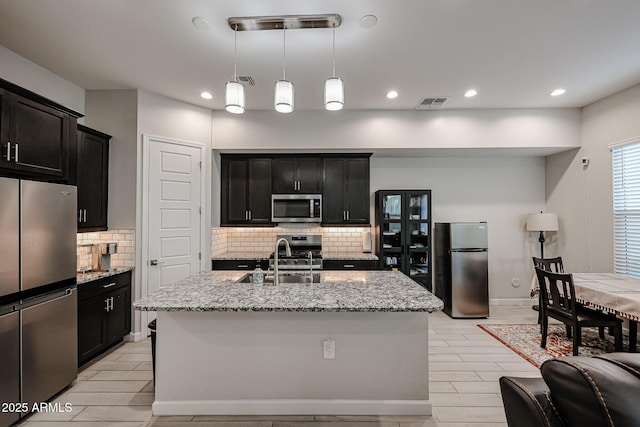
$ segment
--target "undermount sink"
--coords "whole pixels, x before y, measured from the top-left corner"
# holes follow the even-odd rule
[[[281,273],[279,279],[279,283],[299,283],[303,284],[308,283],[320,283],[320,273],[313,273],[311,279],[308,272],[302,272],[294,273],[288,272],[290,273]],[[235,283],[253,283],[253,273],[247,273],[238,279]],[[269,276],[264,278],[264,284],[270,285],[274,283],[274,276]]]

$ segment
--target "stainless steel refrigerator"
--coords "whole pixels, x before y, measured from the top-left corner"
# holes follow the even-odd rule
[[[70,384],[77,376],[77,303],[76,282],[76,187],[59,184],[4,178],[0,178],[0,346],[2,353],[0,367],[0,402],[27,404],[20,409],[32,409],[34,404],[44,402]],[[15,404],[12,410],[0,412],[0,427],[9,426],[29,411],[15,411]]]
[[[434,243],[435,287],[436,295],[444,301],[445,305],[444,312],[454,318],[485,318],[489,316],[488,286],[488,259],[487,222],[460,222],[458,223],[436,223],[434,231]]]

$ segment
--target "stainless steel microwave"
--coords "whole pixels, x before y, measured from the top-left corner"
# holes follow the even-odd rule
[[[319,194],[272,194],[272,222],[321,222],[322,218],[322,196]]]

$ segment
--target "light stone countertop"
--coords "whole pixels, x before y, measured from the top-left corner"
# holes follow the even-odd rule
[[[92,271],[84,273],[77,273],[77,283],[78,285],[107,277],[134,270],[134,267],[129,267],[127,268],[117,268],[110,271],[104,271],[96,272]]]
[[[254,260],[269,259],[271,252],[253,251],[241,252],[243,251],[230,251],[210,257],[213,260],[234,260],[249,259]],[[352,251],[327,251],[323,250],[323,259],[332,260],[378,260],[378,258],[375,254]]]
[[[172,285],[162,287],[151,296],[134,302],[134,309],[147,311],[258,311],[299,312],[431,312],[443,309],[443,302],[407,276],[399,272],[387,271],[321,271],[320,276],[320,283],[309,284],[297,283],[259,286],[235,282],[246,273],[241,271],[207,271],[193,275]]]
[[[213,260],[232,260],[251,259],[255,260],[268,259],[270,256],[271,252],[261,251],[228,251],[221,254],[215,255],[210,258]]]

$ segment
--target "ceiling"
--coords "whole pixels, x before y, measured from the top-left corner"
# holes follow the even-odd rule
[[[223,109],[224,82],[232,78],[234,32],[227,25],[227,18],[242,16],[335,13],[342,15],[342,25],[336,29],[336,74],[345,81],[345,109],[414,109],[424,97],[448,97],[442,109],[580,107],[640,82],[640,1],[634,0],[282,0],[0,0],[0,44],[85,89],[120,89],[137,88],[213,109]],[[331,75],[331,29],[306,29],[287,31],[287,78],[296,85],[296,109],[322,109],[323,81]],[[255,86],[246,88],[247,109],[273,109],[273,85],[282,75],[283,31],[246,31],[237,33],[237,74],[254,78]],[[377,25],[368,29],[360,26],[360,17],[371,14],[378,17]],[[192,25],[192,17],[204,17],[211,23],[209,30],[199,30]],[[561,86],[567,94],[552,98],[548,93]],[[387,100],[384,94],[394,88],[400,95],[394,100]],[[477,97],[465,98],[464,92],[472,87],[478,91]],[[205,89],[214,95],[212,100],[203,100],[199,95]]]

